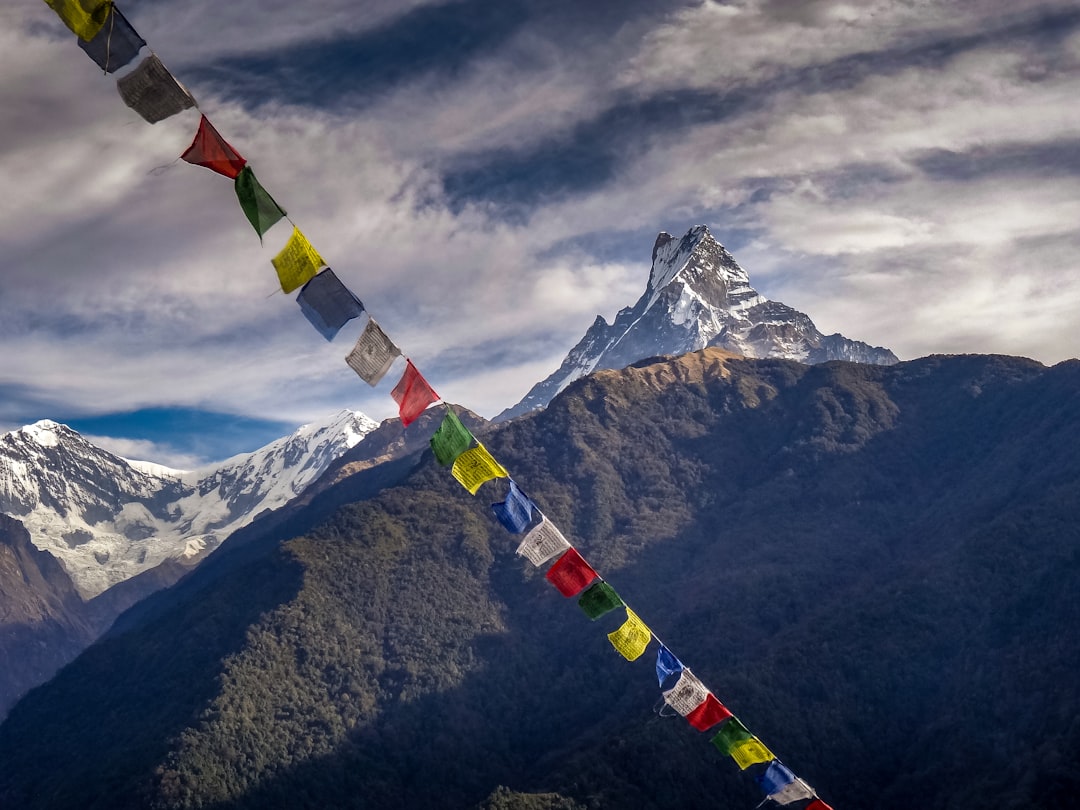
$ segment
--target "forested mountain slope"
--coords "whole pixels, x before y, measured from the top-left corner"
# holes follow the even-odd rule
[[[484,443],[636,611],[747,725],[836,808],[1071,808],[1080,785],[1080,447],[1080,362],[1045,367],[1024,359],[986,356],[932,357],[888,367],[744,359],[711,349],[579,379],[543,411],[483,434]],[[681,719],[656,715],[655,646],[629,664],[607,644],[618,614],[591,622],[514,552],[517,541],[494,522],[486,508],[502,491],[488,484],[474,500],[425,452],[400,482],[342,479],[360,497],[309,529],[294,515],[300,536],[284,541],[283,525],[218,553],[172,592],[154,597],[118,629],[21,702],[0,729],[0,806],[55,808],[197,807],[512,808],[628,808],[753,807],[761,800],[753,781]]]

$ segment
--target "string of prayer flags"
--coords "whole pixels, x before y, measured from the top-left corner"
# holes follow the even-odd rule
[[[626,612],[627,617],[624,623],[615,631],[608,634],[608,638],[613,647],[629,662],[641,657],[653,637],[651,631],[632,610],[627,607]]]
[[[447,411],[442,422],[431,438],[429,442],[437,461],[442,467],[452,463],[468,449],[473,439],[471,432],[463,425],[456,413],[447,407]]]
[[[294,226],[292,234],[284,247],[271,261],[277,273],[282,291],[288,293],[300,287],[313,278],[317,272],[325,263],[314,247],[298,227]]]
[[[133,61],[146,43],[117,8],[109,2],[108,7],[109,11],[102,28],[89,40],[77,39],[78,46],[106,73],[112,73]]]
[[[460,454],[454,462],[451,470],[453,477],[461,483],[472,495],[476,494],[482,484],[495,478],[508,477],[508,473],[479,441],[476,446]]]
[[[765,763],[774,760],[775,756],[735,717],[731,717],[711,740],[712,744],[722,752],[731,756],[739,767],[743,770],[756,763]]]
[[[326,268],[305,284],[297,298],[297,302],[306,318],[327,341],[331,341],[348,321],[361,315],[364,311],[363,304],[338,278],[330,268]]]
[[[519,545],[516,551],[518,555],[526,557],[534,566],[539,567],[571,546],[556,526],[542,515],[541,522],[528,533]]]
[[[406,368],[400,380],[391,392],[391,396],[399,404],[399,413],[403,426],[406,427],[418,418],[429,405],[439,400],[438,396],[415,366],[411,360],[407,360]]]
[[[346,363],[369,385],[376,386],[389,370],[396,357],[400,356],[401,352],[385,333],[374,319],[369,317],[368,321],[362,334],[346,359]]]
[[[80,40],[87,41],[93,39],[100,31],[104,25],[111,2],[107,0],[44,0],[54,11],[70,30],[78,36]]]
[[[186,89],[175,79],[156,55],[151,53],[135,69],[117,81],[118,91],[125,104],[136,112],[149,123],[153,124],[195,106],[195,100]]]
[[[575,548],[571,547],[563,554],[547,572],[545,576],[559,591],[564,597],[572,597],[578,594],[597,577],[597,573],[579,553]]]
[[[755,780],[761,788],[766,797],[770,798],[782,789],[795,781],[795,774],[779,761],[774,759],[764,772],[755,777]]]
[[[607,582],[601,581],[593,584],[579,597],[578,604],[590,619],[594,620],[624,605],[622,600],[611,586]]]
[[[656,671],[659,687],[663,688],[666,682],[673,676],[682,672],[685,668],[675,655],[661,643],[657,654]]]
[[[201,118],[199,127],[191,144],[180,158],[194,165],[202,166],[231,179],[235,180],[247,162],[216,130],[204,114]]]
[[[531,522],[536,506],[530,498],[519,488],[512,478],[509,483],[509,490],[505,500],[491,505],[492,512],[500,522],[510,533],[519,534],[523,532]]]
[[[787,805],[802,800],[814,798],[814,791],[805,781],[800,778],[795,778],[792,782],[775,793],[771,794],[767,798],[780,805]]]
[[[287,214],[260,184],[249,166],[244,166],[235,178],[234,187],[239,202],[247,218],[261,238],[274,225]]]

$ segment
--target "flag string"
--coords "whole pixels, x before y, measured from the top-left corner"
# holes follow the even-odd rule
[[[630,607],[609,582],[593,568],[532,499],[522,493],[510,474],[460,421],[449,404],[436,393],[408,356],[388,338],[366,307],[338,280],[340,291],[323,300],[323,312],[308,302],[320,319],[333,304],[347,302],[345,322],[366,313],[368,320],[347,362],[352,369],[374,388],[397,359],[404,360],[406,369],[391,394],[399,406],[399,416],[406,427],[427,408],[442,404],[444,411],[443,426],[452,417],[467,435],[467,442],[447,461],[455,478],[474,496],[483,484],[503,477],[510,482],[505,507],[516,489],[524,497],[528,520],[518,532],[496,515],[508,532],[526,535],[517,553],[529,557],[529,538],[557,544],[553,552],[545,557],[540,546],[532,563],[538,568],[549,563],[545,577],[567,597],[579,596],[579,606],[589,614],[581,600],[596,587],[604,584],[619,604],[602,603],[596,618],[623,607],[627,620],[607,637],[617,651],[629,660],[637,660],[655,640],[659,646],[656,670],[662,693],[655,712],[663,718],[680,714],[701,731],[720,726],[710,742],[730,755],[743,771],[752,765],[766,766],[755,778],[766,794],[758,808],[770,801],[783,805],[810,798],[813,810],[831,810],[806,783],[799,779],[734,716]],[[310,321],[304,295],[313,281],[331,270],[292,218],[258,182],[248,164],[217,132],[192,93],[175,79],[149,45],[131,28],[136,39],[141,43],[116,70],[130,63],[145,45],[150,56],[118,81],[124,101],[151,124],[192,107],[202,115],[199,132],[187,153],[150,173],[166,170],[182,159],[235,179],[238,199],[260,238],[283,218],[292,228],[292,236],[273,262],[282,287],[267,297],[300,289],[297,299]],[[95,30],[96,15],[107,14],[108,29],[105,33],[104,72],[112,66],[112,42],[119,10],[111,0],[102,0],[88,13],[78,0],[45,0],[81,40],[88,43],[100,35],[105,19]],[[188,157],[204,133],[204,123],[217,135],[219,157],[201,161]],[[440,427],[429,441],[440,464],[445,456]],[[134,75],[142,82],[126,95],[123,83]],[[557,537],[542,533],[547,525]],[[378,365],[360,365],[365,358]],[[248,181],[238,182],[246,170]],[[468,453],[468,463],[457,467]],[[240,196],[250,189],[250,199]],[[334,324],[342,317],[335,312]]]

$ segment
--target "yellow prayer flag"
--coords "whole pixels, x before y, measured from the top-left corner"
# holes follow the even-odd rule
[[[455,459],[451,472],[454,478],[460,482],[471,494],[475,495],[482,484],[487,481],[502,477],[509,477],[508,473],[494,458],[479,441],[476,446],[465,451]]]
[[[285,246],[271,261],[277,272],[283,292],[288,293],[302,286],[315,276],[317,272],[325,263],[316,250],[298,228],[294,226],[293,233]]]
[[[72,32],[84,41],[90,41],[99,33],[107,19],[111,2],[107,0],[45,0]]]
[[[631,662],[642,655],[650,642],[652,637],[651,631],[633,611],[626,608],[627,620],[615,631],[608,634],[608,639],[617,651],[625,658]]]
[[[739,768],[743,770],[756,763],[766,763],[775,760],[775,756],[758,738],[755,737],[732,746],[729,752]]]

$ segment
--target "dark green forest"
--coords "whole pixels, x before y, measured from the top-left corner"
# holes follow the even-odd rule
[[[658,358],[577,381],[541,412],[484,431],[483,442],[636,612],[751,730],[838,810],[1072,809],[1080,782],[1080,361],[1047,368],[1025,359],[989,356],[932,357],[888,367],[741,359],[710,349],[676,359]],[[604,637],[621,622],[621,611],[591,621],[514,551],[519,540],[499,527],[486,506],[504,495],[505,483],[486,484],[474,499],[427,452],[347,476],[300,509],[255,522],[185,579],[126,613],[110,634],[15,707],[0,730],[0,808],[458,808],[488,810],[754,808],[762,799],[753,781],[681,718],[658,715],[654,644],[637,662],[623,661]]]

